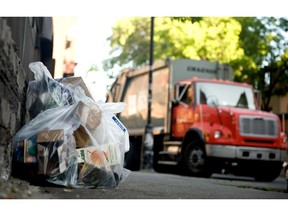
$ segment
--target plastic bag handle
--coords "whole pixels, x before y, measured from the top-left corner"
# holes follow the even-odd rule
[[[113,113],[119,113],[123,111],[126,107],[126,103],[122,102],[107,102],[105,103],[98,103],[99,106],[102,111],[102,112]]]
[[[45,76],[51,79],[53,79],[49,71],[45,65],[41,62],[37,61],[39,62],[33,62],[29,64],[29,69],[34,73],[34,77],[36,81],[42,80]]]

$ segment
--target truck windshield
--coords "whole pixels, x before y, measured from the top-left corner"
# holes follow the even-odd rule
[[[245,108],[255,110],[254,95],[252,89],[248,87],[219,83],[200,82],[196,83],[196,103],[199,104],[206,104],[208,99],[213,97],[217,102],[219,106],[225,106]]]

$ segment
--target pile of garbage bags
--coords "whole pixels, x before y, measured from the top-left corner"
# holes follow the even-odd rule
[[[105,103],[102,101],[95,102],[88,89],[81,77],[70,77],[58,79],[53,79],[47,68],[40,62],[34,62],[29,65],[30,70],[34,73],[35,80],[29,82],[27,91],[26,106],[28,112],[31,120],[20,129],[15,136],[13,142],[13,163],[22,167],[27,170],[35,176],[40,176],[47,181],[59,185],[78,188],[84,187],[87,188],[108,188],[115,187],[122,181],[128,177],[130,171],[124,168],[124,155],[129,149],[129,138],[127,129],[114,114],[124,111],[125,103]]]

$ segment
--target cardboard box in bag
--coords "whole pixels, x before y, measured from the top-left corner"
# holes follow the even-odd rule
[[[24,142],[24,163],[36,163],[37,161],[37,155],[36,146],[35,139],[34,141],[31,139],[25,139]]]
[[[77,162],[80,163],[87,163],[95,166],[99,168],[103,167],[105,164],[105,160],[103,156],[103,154],[99,149],[99,148],[93,146],[89,146],[91,147],[81,148],[76,149],[77,153],[78,153]]]
[[[100,167],[104,166],[107,161],[110,166],[120,164],[121,158],[120,150],[118,146],[116,145],[99,145],[98,147],[94,146],[92,146],[84,148],[80,148],[76,149],[76,150],[78,154],[77,162],[80,163],[87,163]]]
[[[66,77],[61,80],[61,82],[64,84],[71,84],[73,86],[80,86],[84,91],[85,95],[89,97],[93,100],[94,100],[92,95],[89,90],[87,86],[82,78],[83,77]]]
[[[91,103],[86,104],[81,101],[78,104],[77,108],[76,113],[80,119],[80,120],[84,125],[86,128],[92,132],[95,131],[101,122],[101,111],[99,107],[94,103],[91,102]]]
[[[37,154],[39,165],[38,170],[38,174],[42,174],[46,175],[53,174],[56,172],[59,172],[59,161],[58,148],[63,144],[64,140],[64,132],[63,128],[58,130],[43,130],[38,133],[37,140],[37,150],[38,156]]]
[[[81,125],[73,132],[75,133],[73,133],[76,143],[76,148],[82,148],[86,147],[91,146],[91,142],[92,142],[88,133],[85,128]]]

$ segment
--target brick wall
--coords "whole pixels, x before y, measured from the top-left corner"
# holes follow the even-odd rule
[[[11,29],[8,25],[6,19],[0,17],[0,100],[0,150],[0,179],[7,180],[11,174],[12,152],[12,140],[17,131],[25,124],[26,118],[25,100],[27,87],[29,80],[33,76],[31,71],[24,70],[20,59],[17,54],[17,46],[12,38]]]

